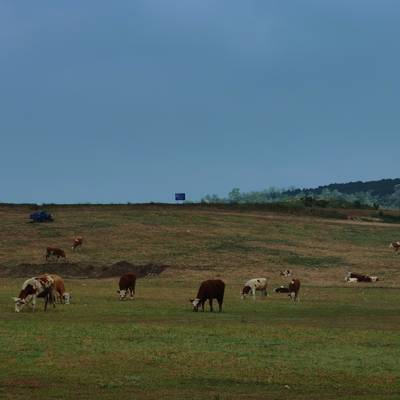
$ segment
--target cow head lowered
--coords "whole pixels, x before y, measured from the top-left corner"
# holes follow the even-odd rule
[[[39,278],[31,278],[25,281],[19,294],[18,297],[13,297],[15,305],[15,312],[19,312],[23,309],[26,304],[31,304],[34,310],[36,302],[36,297],[50,287],[54,282],[52,278],[46,275]]]
[[[128,294],[130,294],[130,298],[133,299],[135,294],[136,278],[137,278],[135,273],[126,273],[120,277],[119,284],[119,290],[116,291],[119,295],[119,299],[121,300],[125,299]]]
[[[118,290],[117,289],[117,293],[119,294],[119,300],[123,300],[127,295],[128,294],[128,290],[122,289]]]
[[[246,295],[248,295],[251,291],[251,287],[247,285],[245,285],[242,290],[240,294],[241,294],[241,299],[244,299]]]
[[[198,312],[198,310],[200,303],[200,299],[198,298],[194,298],[196,299],[189,299],[189,300],[192,304],[193,308],[193,312]]]

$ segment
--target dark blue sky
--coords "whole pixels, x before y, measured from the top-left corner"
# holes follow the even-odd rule
[[[336,182],[399,177],[400,5],[398,1],[338,0],[268,1],[202,0],[30,1],[3,0],[0,5],[0,202],[120,202],[173,201],[173,192],[184,190],[193,201],[213,192],[225,196],[234,186],[246,191],[275,186],[309,187]]]

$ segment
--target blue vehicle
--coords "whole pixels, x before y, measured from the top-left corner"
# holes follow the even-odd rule
[[[51,214],[47,212],[43,211],[39,211],[32,213],[30,216],[31,222],[51,222],[54,220]]]

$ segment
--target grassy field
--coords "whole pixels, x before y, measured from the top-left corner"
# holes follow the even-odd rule
[[[390,241],[400,239],[400,226],[392,225],[326,220],[258,212],[162,207],[56,207],[51,209],[56,219],[55,223],[38,225],[27,223],[28,208],[0,208],[0,264],[17,267],[22,262],[41,263],[47,244],[68,248],[73,235],[82,234],[86,242],[80,252],[67,254],[71,261],[111,263],[121,260],[137,263],[153,262],[171,265],[161,276],[138,280],[136,301],[118,302],[117,279],[93,280],[66,280],[67,287],[73,294],[73,303],[44,313],[40,302],[37,312],[14,313],[11,297],[17,294],[23,279],[0,279],[0,398],[11,399],[90,399],[398,399],[400,391],[400,257],[387,248]],[[265,299],[240,301],[239,291],[244,280],[257,276],[267,276],[271,287],[288,282],[287,278],[280,278],[279,270],[290,268],[302,281],[301,302],[295,305],[285,296],[272,293]],[[192,313],[188,298],[194,296],[201,280],[216,277],[223,279],[227,285],[223,313]],[[383,279],[376,284],[350,285],[343,282],[344,274],[349,270],[379,275]]]

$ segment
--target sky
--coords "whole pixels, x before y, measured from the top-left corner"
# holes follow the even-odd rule
[[[120,0],[51,0],[29,1],[2,0],[0,4],[0,202],[61,203],[174,202],[174,192],[186,192],[188,199],[197,200],[207,194],[225,195],[236,186],[244,192],[272,187],[312,187],[331,183],[399,177],[400,131],[399,104],[400,82],[400,2],[393,0]]]

